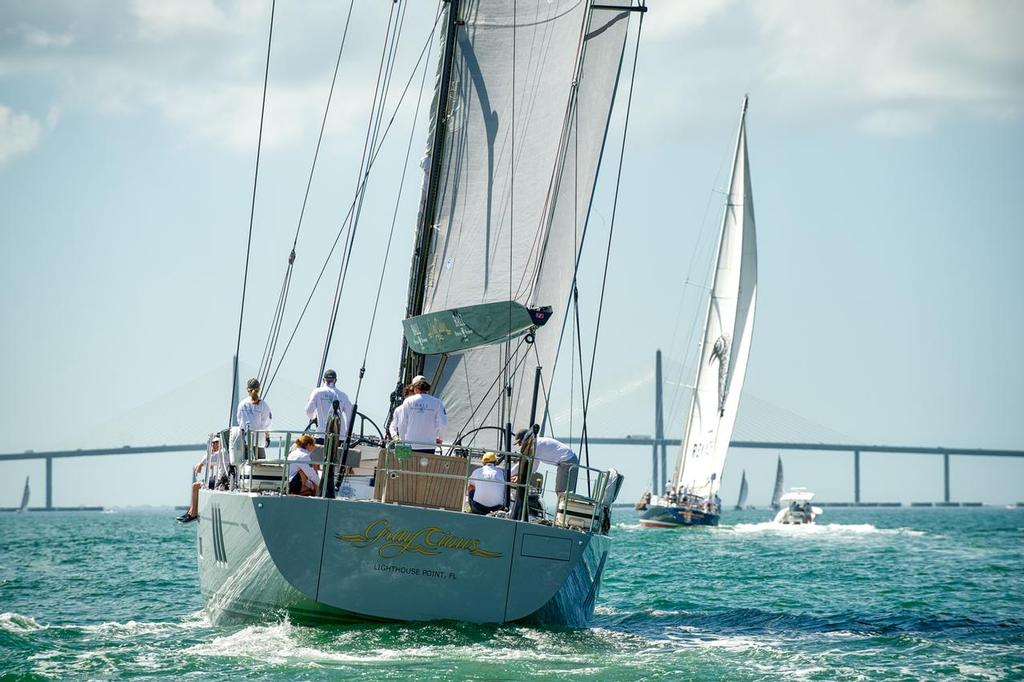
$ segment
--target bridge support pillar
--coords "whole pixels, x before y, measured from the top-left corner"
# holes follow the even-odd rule
[[[949,453],[943,453],[944,481],[944,502],[950,502],[950,465],[949,467],[950,457]]]
[[[45,505],[47,510],[52,510],[52,471],[53,457],[45,457]]]
[[[854,502],[858,505],[861,501],[860,470],[860,450],[854,450]]]
[[[658,486],[659,477],[658,454],[658,446],[656,442],[652,447],[652,472],[651,491],[652,495],[658,495],[660,490]]]

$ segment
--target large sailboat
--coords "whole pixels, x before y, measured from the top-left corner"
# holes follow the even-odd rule
[[[744,97],[728,195],[721,229],[715,271],[700,350],[696,381],[684,429],[684,436],[669,487],[660,498],[654,499],[640,518],[641,526],[656,528],[719,524],[721,506],[718,492],[739,403],[750,347],[756,300],[757,278],[756,234],[747,151],[745,124],[748,100]]]
[[[390,441],[381,431],[365,433],[369,419],[355,409],[360,427],[332,417],[322,446],[323,474],[317,496],[289,495],[287,453],[299,431],[248,432],[211,434],[210,441],[229,439],[237,477],[224,489],[204,489],[200,495],[197,549],[201,590],[212,614],[264,618],[283,613],[302,622],[449,620],[496,623],[518,621],[581,627],[592,616],[609,550],[610,513],[623,479],[617,472],[579,465],[579,487],[553,495],[529,456],[512,450],[513,427],[536,423],[547,408],[562,331],[568,310],[632,17],[646,9],[630,0],[606,0],[597,5],[577,0],[447,0],[439,20],[441,47],[409,285],[399,383],[391,408],[401,401],[401,387],[423,374],[447,407],[450,441],[439,445]],[[467,483],[488,450],[498,453],[508,474],[504,509],[484,516],[466,512]]]

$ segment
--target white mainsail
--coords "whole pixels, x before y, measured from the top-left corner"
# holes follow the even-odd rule
[[[783,471],[781,456],[779,456],[777,462],[777,468],[776,475],[771,502],[771,508],[777,511],[780,507],[782,494],[784,484]]]
[[[29,500],[30,494],[29,481],[29,477],[26,477],[25,486],[24,485],[23,495],[18,511],[21,512],[27,511]]]
[[[740,490],[735,508],[737,510],[742,510],[746,505],[748,494],[748,485],[745,476],[745,469],[742,473],[741,478]]]
[[[519,425],[528,421],[535,366],[543,366],[545,386],[550,390],[560,332],[567,309],[581,238],[586,224],[621,65],[630,12],[607,7],[629,7],[631,0],[615,0],[599,8],[581,0],[538,0],[528,1],[482,0],[465,5],[453,62],[451,88],[422,307],[424,313],[489,302],[514,300],[527,306],[552,306],[554,312],[532,346],[512,342],[513,358],[507,358],[504,343],[478,348],[448,357],[434,391],[446,403],[452,437],[482,425],[499,423],[496,405],[504,385],[503,366],[512,372],[512,412],[500,420]],[[430,379],[437,370],[439,356],[427,356],[423,373]]]
[[[718,491],[739,403],[749,353],[756,299],[757,276],[756,234],[746,143],[745,120],[748,100],[744,97],[727,203],[722,225],[715,271],[703,337],[700,347],[697,377],[674,475],[675,486],[693,495],[709,498]]]

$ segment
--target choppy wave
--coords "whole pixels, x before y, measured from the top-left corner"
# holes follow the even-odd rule
[[[0,631],[16,634],[21,634],[36,631],[45,628],[31,617],[11,612],[0,613]]]
[[[91,679],[141,676],[219,680],[321,678],[632,679],[857,679],[983,677],[1024,678],[1024,563],[1017,512],[985,509],[956,512],[829,510],[829,523],[796,528],[756,522],[672,531],[641,530],[634,511],[619,515],[592,628],[579,630],[456,623],[387,623],[310,627],[283,620],[221,624],[202,605],[195,572],[195,530],[155,515],[130,512],[75,518],[42,515],[26,524],[1,526],[0,567],[19,566],[3,576],[4,613],[0,614],[0,670],[15,678]],[[754,514],[729,519],[758,519]]]

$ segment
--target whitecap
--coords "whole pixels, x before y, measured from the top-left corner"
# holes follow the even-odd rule
[[[41,625],[31,617],[12,612],[0,613],[0,630],[18,634],[46,629]]]

